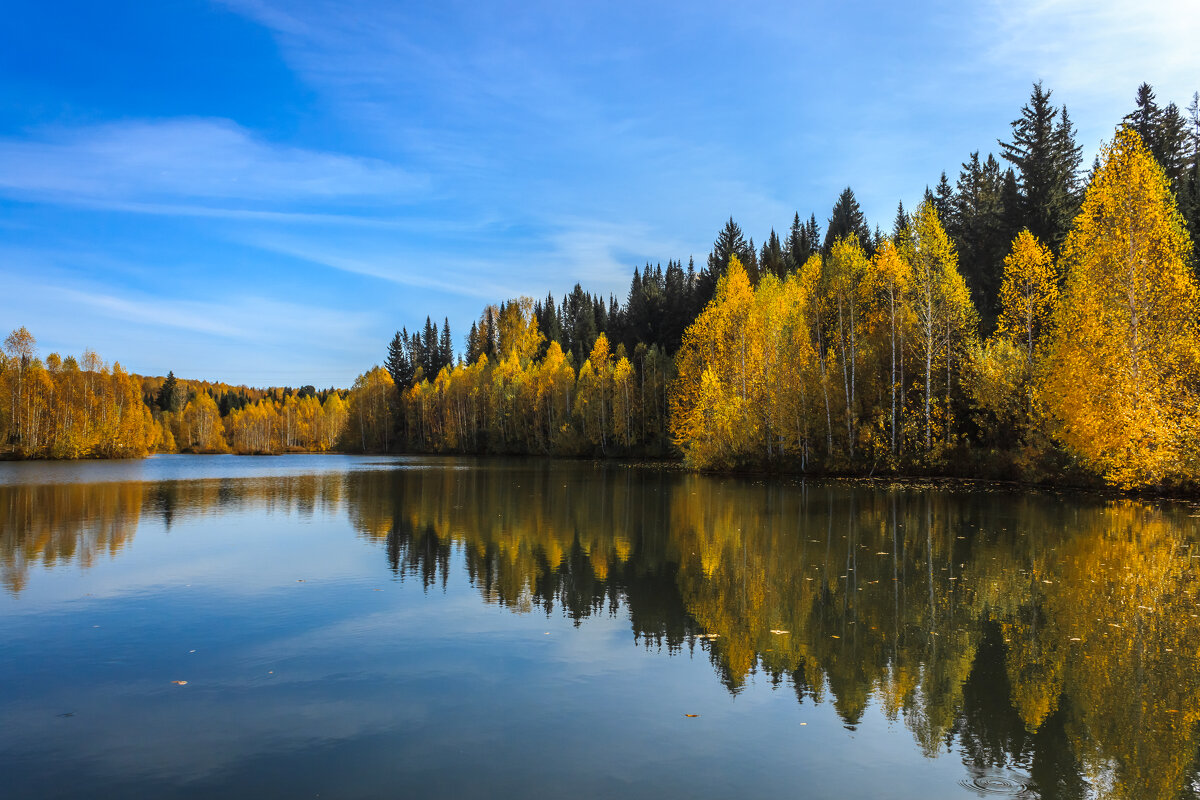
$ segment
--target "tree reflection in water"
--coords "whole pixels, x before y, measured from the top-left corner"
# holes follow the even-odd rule
[[[775,684],[791,683],[799,702],[831,703],[847,727],[854,728],[871,705],[904,725],[928,757],[956,750],[976,784],[1009,768],[1028,776],[1028,789],[1044,797],[1174,797],[1189,792],[1196,778],[1200,711],[1200,587],[1196,582],[1197,522],[1183,506],[1001,490],[759,482],[581,465],[436,462],[436,467],[242,480],[0,487],[0,579],[12,593],[22,590],[30,564],[89,563],[100,553],[117,554],[146,515],[167,521],[204,510],[257,508],[302,515],[346,511],[357,534],[382,545],[392,572],[431,589],[448,584],[457,552],[482,600],[519,612],[563,613],[580,625],[594,615],[628,615],[636,642],[670,653],[704,651],[729,691],[737,693],[755,673]]]

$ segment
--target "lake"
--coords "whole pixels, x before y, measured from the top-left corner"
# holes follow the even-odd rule
[[[1010,488],[735,479],[585,462],[321,456],[158,456],[140,462],[0,463],[0,774],[5,798],[748,797],[928,798],[1015,797],[1200,798],[1200,513],[1195,506]]]

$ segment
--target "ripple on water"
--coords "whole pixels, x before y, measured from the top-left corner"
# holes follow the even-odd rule
[[[1031,786],[1018,776],[1007,774],[985,774],[962,780],[958,783],[965,788],[982,796],[992,796],[999,795],[1013,797],[1034,797],[1035,793]]]

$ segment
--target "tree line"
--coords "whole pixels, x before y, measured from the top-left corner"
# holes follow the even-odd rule
[[[700,468],[770,467],[811,471],[947,471],[1003,477],[1097,476],[1126,487],[1182,485],[1196,476],[1197,376],[1193,343],[1196,326],[1194,237],[1200,229],[1200,99],[1194,98],[1186,116],[1173,104],[1160,108],[1149,85],[1141,86],[1113,141],[1084,174],[1070,114],[1038,83],[996,156],[971,153],[953,186],[944,172],[912,214],[900,205],[888,234],[869,226],[850,187],[840,194],[824,229],[797,213],[783,238],[772,230],[758,249],[731,218],[719,233],[703,269],[677,262],[635,270],[625,303],[590,295],[578,285],[560,301],[519,299],[488,308],[471,328],[464,357],[433,375],[386,369],[395,390],[367,444],[430,451],[620,455],[677,453]]]
[[[0,358],[0,436],[9,457],[74,459],[81,458],[138,458],[154,452],[231,453],[252,454],[343,449],[349,411],[355,406],[345,390],[316,390],[312,387],[260,389],[177,379],[171,371],[165,379],[130,375],[115,361],[111,366],[89,348],[79,358],[52,353],[39,359],[36,338],[23,326],[7,336]]]
[[[997,325],[985,338],[957,254],[933,202],[925,200],[896,235],[867,252],[854,233],[836,239],[828,255],[817,255],[783,280],[768,275],[755,284],[734,255],[709,304],[684,336],[671,398],[671,432],[691,465],[710,468],[777,463],[850,471],[952,469],[972,473],[1047,476],[1075,469],[1127,488],[1193,486],[1200,462],[1200,320],[1190,238],[1164,172],[1136,132],[1125,126],[1105,149],[1058,256],[1027,227],[1018,232],[1004,261]]]
[[[1124,486],[1176,485],[1195,476],[1195,360],[1187,343],[1195,328],[1195,240],[1200,227],[1200,95],[1185,109],[1159,105],[1151,86],[1142,85],[1113,142],[1084,173],[1070,115],[1039,82],[995,155],[970,154],[953,184],[944,172],[912,213],[900,205],[888,231],[869,225],[850,187],[839,195],[824,227],[797,212],[782,237],[772,229],[758,247],[732,218],[721,228],[703,265],[678,260],[635,268],[626,297],[593,295],[578,284],[561,298],[516,299],[483,309],[456,356],[448,319],[394,335],[382,365],[361,374],[350,389],[256,388],[142,377],[143,434],[78,434],[79,418],[115,418],[101,409],[64,411],[94,401],[67,390],[47,395],[39,382],[76,380],[60,358],[54,367],[14,340],[0,366],[0,435],[13,453],[34,456],[74,457],[150,451],[253,452],[316,450],[536,453],[561,455],[682,457],[698,468],[768,467],[809,471],[936,471],[1020,477],[1097,476]],[[72,367],[114,381],[106,365]]]

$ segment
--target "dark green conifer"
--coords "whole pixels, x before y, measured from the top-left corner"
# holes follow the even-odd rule
[[[169,371],[167,376],[159,390],[156,399],[156,403],[162,411],[175,412],[179,410],[181,395],[177,381],[172,371]]]
[[[841,194],[833,208],[826,231],[823,247],[823,253],[828,254],[836,240],[851,234],[856,235],[861,245],[871,254],[870,249],[873,241],[869,227],[851,188],[847,187]]]
[[[1023,227],[1028,227],[1035,236],[1057,253],[1078,211],[1081,199],[1078,177],[1081,149],[1075,142],[1074,130],[1065,107],[1060,111],[1050,103],[1051,91],[1045,90],[1040,82],[1034,84],[1029,103],[1022,108],[1020,117],[1012,122],[1013,142],[999,142],[1003,157],[1014,165],[1019,173],[1018,178]]]

